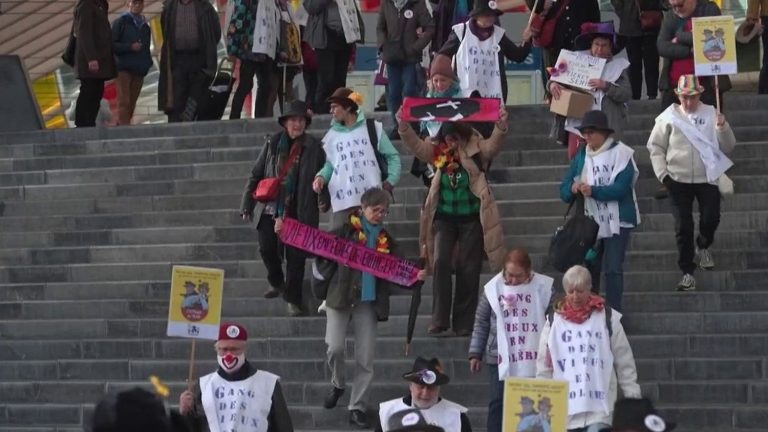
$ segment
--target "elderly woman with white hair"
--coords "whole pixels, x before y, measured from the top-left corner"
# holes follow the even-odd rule
[[[564,298],[554,302],[554,312],[548,316],[541,333],[537,363],[537,378],[565,380],[569,382],[567,427],[569,432],[597,432],[611,425],[614,404],[617,398],[617,387],[621,387],[624,398],[640,398],[641,392],[637,380],[637,371],[632,351],[620,321],[622,314],[606,306],[603,298],[591,292],[592,279],[589,271],[583,266],[573,266],[563,275]]]

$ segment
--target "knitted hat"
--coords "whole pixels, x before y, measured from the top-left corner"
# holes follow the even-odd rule
[[[218,341],[227,340],[247,341],[248,338],[246,329],[242,326],[237,324],[231,323],[224,323],[220,325]]]
[[[483,15],[494,15],[499,16],[504,13],[499,9],[498,4],[495,0],[477,0],[474,5],[473,9],[470,13],[470,17],[475,17]]]
[[[581,32],[574,40],[574,48],[579,51],[588,50],[591,48],[593,40],[597,37],[603,37],[610,40],[614,49],[616,48],[615,31],[613,21],[604,21],[602,22],[586,22],[581,25]]]
[[[453,69],[452,64],[451,58],[445,55],[441,54],[437,54],[433,59],[430,66],[430,78],[435,75],[441,75],[456,81],[457,79],[456,75]]]
[[[704,89],[699,82],[697,76],[689,74],[680,76],[677,86],[674,91],[677,95],[690,96],[700,94],[704,91]]]
[[[403,378],[407,380],[418,384],[440,386],[448,383],[450,380],[449,376],[444,373],[442,366],[437,358],[433,358],[429,360],[422,357],[417,357],[411,371],[403,374]]]

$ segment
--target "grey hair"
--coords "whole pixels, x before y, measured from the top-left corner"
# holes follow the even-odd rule
[[[584,267],[579,265],[575,265],[567,270],[563,276],[562,283],[564,290],[568,287],[575,288],[592,288],[592,278],[589,270]]]
[[[364,192],[360,199],[361,203],[361,207],[368,207],[383,206],[388,208],[391,202],[390,195],[388,192],[380,188],[371,188]]]

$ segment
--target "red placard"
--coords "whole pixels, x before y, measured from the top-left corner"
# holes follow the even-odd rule
[[[407,121],[431,121],[448,122],[452,121],[469,122],[494,122],[499,120],[501,105],[500,99],[494,98],[423,98],[405,97],[402,107],[402,120]]]

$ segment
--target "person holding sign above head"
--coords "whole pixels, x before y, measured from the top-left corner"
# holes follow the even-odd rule
[[[427,332],[434,336],[445,336],[451,326],[457,336],[465,337],[471,335],[478,299],[480,275],[484,250],[488,257],[491,269],[498,270],[502,268],[506,252],[500,214],[485,174],[494,156],[501,151],[504,136],[508,129],[508,114],[503,106],[489,140],[484,138],[468,124],[453,122],[443,123],[436,138],[420,139],[409,123],[402,120],[402,112],[398,112],[399,132],[405,146],[420,160],[433,164],[436,169],[420,218],[419,244],[427,251],[427,267],[434,273],[432,322]],[[453,298],[453,258],[456,245],[458,249],[456,272],[456,294]]]
[[[599,226],[596,244],[587,255],[586,261],[592,277],[592,288],[595,293],[599,293],[601,271],[605,273],[605,297],[611,308],[622,311],[623,283],[623,263],[629,243],[631,230],[640,223],[640,216],[634,187],[639,174],[632,149],[613,136],[613,131],[604,112],[600,111],[588,111],[579,127],[580,132],[586,139],[587,145],[579,150],[566,173],[560,186],[560,197],[564,202],[571,203],[575,200],[584,200],[584,213],[595,221]]]
[[[460,82],[463,97],[501,98],[503,106],[507,96],[507,84],[504,57],[518,63],[525,61],[531,51],[530,36],[526,31],[523,36],[524,42],[522,46],[515,45],[505,34],[505,29],[495,24],[499,16],[503,14],[495,0],[476,0],[468,21],[454,25],[450,36],[438,53],[451,57],[455,56],[456,71]]]
[[[303,101],[293,101],[278,121],[283,130],[267,138],[245,187],[241,204],[241,217],[247,221],[256,221],[259,240],[259,250],[267,271],[267,278],[271,288],[264,296],[271,299],[282,294],[288,305],[288,313],[292,316],[304,315],[302,290],[306,253],[292,247],[283,247],[278,238],[285,217],[296,218],[300,222],[315,228],[319,225],[319,207],[327,208],[327,198],[319,198],[311,188],[315,173],[325,164],[325,156],[320,141],[305,132],[311,122],[311,118]],[[285,249],[286,269],[284,273],[282,261],[282,248]]]
[[[614,132],[614,136],[617,140],[621,140],[626,123],[627,113],[626,103],[633,97],[627,71],[629,64],[625,50],[617,51],[613,21],[595,23],[590,22],[582,24],[581,33],[575,40],[574,44],[577,53],[607,60],[599,78],[590,79],[587,83],[588,91],[593,97],[593,110],[600,110],[604,112]],[[568,141],[568,151],[569,159],[573,159],[579,147],[579,142],[584,138],[579,134],[578,129],[581,119],[575,118],[566,118],[564,128],[569,132]],[[559,99],[565,86],[557,81],[550,79],[548,87],[554,101]],[[554,70],[551,75],[556,78],[558,71]]]
[[[410,382],[409,387],[410,395],[381,403],[379,409],[379,416],[380,424],[376,427],[376,432],[390,432],[390,419],[398,413],[407,409],[415,408],[420,409],[422,414],[430,424],[441,427],[445,432],[471,432],[472,428],[467,414],[467,408],[440,397],[441,386],[448,384],[450,379],[444,372],[440,362],[436,357],[429,360],[417,356],[411,371],[403,374],[403,378]]]
[[[503,270],[487,283],[480,298],[475,317],[474,328],[470,342],[469,350],[470,370],[475,373],[480,371],[483,357],[487,365],[490,384],[489,404],[487,420],[487,432],[502,432],[504,389],[504,379],[511,377],[535,377],[540,332],[545,322],[545,312],[549,304],[552,292],[553,278],[532,271],[530,255],[524,249],[514,249],[507,254]]]
[[[554,312],[548,315],[541,334],[536,369],[537,378],[564,380],[569,383],[567,428],[569,432],[597,432],[610,426],[618,386],[626,398],[641,398],[641,391],[637,381],[637,372],[633,354],[620,320],[621,314],[607,306],[601,297],[592,293],[590,272],[582,266],[574,266],[567,270],[562,281],[565,297],[554,302]]]
[[[228,431],[233,430],[253,432],[293,432],[293,427],[278,376],[255,368],[246,358],[247,330],[238,324],[221,324],[218,339],[215,345],[219,367],[216,371],[200,378],[193,391],[184,391],[179,397],[179,412],[193,424],[196,431]]]
[[[387,321],[389,317],[389,302],[390,282],[376,277],[373,273],[363,272],[339,264],[335,261],[319,257],[314,260],[312,289],[317,298],[325,301],[327,319],[325,339],[327,346],[327,359],[331,374],[332,387],[324,401],[324,408],[333,409],[345,390],[345,350],[347,330],[351,322],[354,331],[355,373],[348,408],[350,412],[349,423],[362,428],[369,428],[366,410],[366,401],[373,378],[377,325],[377,321]],[[370,188],[361,197],[361,209],[352,213],[341,227],[334,229],[332,233],[341,238],[360,243],[379,253],[397,255],[397,246],[394,239],[382,225],[389,211],[390,194],[379,188]],[[423,280],[426,273],[422,270],[419,274],[419,280]]]
[[[363,102],[362,95],[347,88],[338,88],[329,99],[333,120],[331,128],[322,140],[326,156],[325,164],[315,177],[312,188],[319,194],[327,186],[333,212],[331,221],[332,227],[336,228],[347,222],[350,214],[359,209],[361,196],[370,188],[380,187],[391,194],[400,177],[401,163],[399,154],[384,131],[381,122],[366,119],[361,108]]]
[[[647,143],[655,175],[668,189],[672,204],[678,252],[678,265],[684,276],[676,288],[682,291],[695,290],[695,282],[693,201],[697,199],[699,206],[699,234],[695,238],[698,266],[704,269],[712,269],[715,265],[709,247],[713,244],[715,232],[720,222],[721,193],[733,193],[733,185],[724,172],[733,165],[725,154],[732,151],[736,143],[734,133],[723,115],[717,112],[714,107],[704,104],[701,100],[704,89],[694,75],[682,75],[675,92],[682,103],[672,105],[656,118],[656,122]]]

